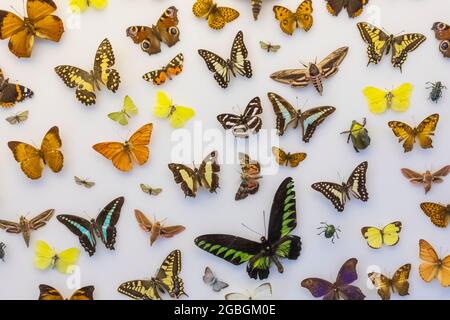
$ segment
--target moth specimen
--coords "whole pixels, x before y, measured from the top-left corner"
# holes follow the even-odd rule
[[[144,213],[139,210],[135,209],[135,216],[138,223],[141,229],[150,234],[150,246],[160,237],[167,238],[171,238],[176,235],[184,231],[185,227],[180,225],[170,226],[164,226],[163,222],[156,220],[152,221],[147,217],[146,217]]]
[[[141,190],[145,193],[149,195],[155,196],[159,195],[162,191],[162,189],[160,188],[153,188],[148,185],[144,184],[141,183],[140,186]]]
[[[95,182],[89,181],[85,179],[80,178],[76,176],[74,176],[74,180],[76,184],[84,187],[88,189],[93,188],[91,187],[95,186]]]
[[[26,121],[28,119],[29,111],[27,110],[22,112],[21,112],[14,115],[6,118],[5,120],[8,122],[12,125],[19,124]]]
[[[248,138],[250,134],[254,134],[258,133],[262,126],[262,119],[258,116],[263,113],[263,109],[261,105],[261,101],[259,97],[254,97],[248,104],[243,114],[239,115],[227,113],[218,115],[217,119],[220,123],[224,129],[232,131],[233,135],[239,138]]]
[[[278,51],[281,47],[281,45],[276,45],[269,43],[263,42],[265,41],[259,41],[260,45],[261,49],[262,49],[268,52],[274,52],[274,53]]]
[[[428,170],[424,173],[419,173],[407,168],[401,168],[401,172],[411,183],[416,184],[421,184],[424,186],[425,194],[430,191],[433,184],[440,183],[444,182],[443,177],[447,176],[450,172],[450,165],[447,165],[437,171],[433,173]]]

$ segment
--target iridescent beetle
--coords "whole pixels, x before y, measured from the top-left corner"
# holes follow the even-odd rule
[[[337,239],[339,239],[339,237],[338,233],[342,231],[338,228],[340,227],[335,227],[334,225],[330,225],[324,222],[321,222],[321,226],[316,229],[321,230],[322,230],[318,235],[324,234],[325,238],[329,239],[330,237],[333,244],[336,236]]]
[[[362,124],[358,122],[355,120],[352,121],[352,124],[350,130],[342,132],[341,134],[348,134],[347,144],[350,140],[351,139],[353,146],[356,152],[358,152],[367,148],[370,144],[371,140],[368,134],[368,130],[365,127],[366,123],[366,119],[364,118]]]

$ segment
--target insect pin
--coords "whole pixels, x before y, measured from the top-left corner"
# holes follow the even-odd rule
[[[440,98],[442,98],[443,93],[443,89],[447,89],[446,86],[443,85],[441,81],[436,81],[438,82],[428,82],[425,84],[429,85],[425,88],[427,89],[431,89],[430,93],[429,94],[429,99],[432,101],[437,103]]]
[[[335,238],[339,239],[339,237],[338,233],[342,231],[338,228],[340,227],[335,227],[334,225],[325,223],[326,222],[321,222],[321,226],[320,226],[316,229],[321,230],[320,233],[316,234],[319,235],[324,234],[325,238],[329,239],[330,237],[332,242],[333,244],[335,239]]]
[[[2,262],[6,261],[4,259],[6,253],[5,248],[6,250],[6,244],[5,244],[2,242],[0,242],[0,260],[4,261]]]
[[[364,118],[362,124],[358,122],[355,120],[353,120],[351,125],[350,130],[342,132],[340,133],[343,134],[348,134],[347,144],[350,140],[351,139],[353,146],[356,152],[358,152],[367,148],[370,144],[371,140],[369,134],[368,136],[368,131],[365,127],[366,123],[366,119]]]

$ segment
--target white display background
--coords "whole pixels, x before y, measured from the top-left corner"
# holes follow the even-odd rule
[[[66,22],[66,32],[59,44],[36,40],[32,59],[20,60],[9,53],[6,40],[0,43],[0,64],[8,78],[33,88],[36,96],[10,110],[0,110],[2,118],[25,109],[30,110],[30,119],[17,127],[4,122],[0,127],[0,144],[1,148],[0,215],[2,219],[17,220],[20,214],[35,215],[49,208],[56,208],[56,214],[95,215],[112,199],[123,194],[126,199],[118,226],[116,251],[108,251],[100,242],[96,254],[91,258],[83,251],[79,261],[82,285],[95,285],[95,299],[128,299],[117,292],[118,285],[127,280],[152,277],[171,249],[182,250],[183,268],[181,274],[190,299],[221,299],[225,293],[246,291],[263,283],[249,278],[243,266],[234,266],[199,249],[193,243],[194,237],[207,233],[229,233],[256,240],[260,237],[243,227],[243,223],[264,234],[262,212],[268,215],[276,189],[285,177],[292,176],[296,182],[298,225],[294,232],[302,238],[303,248],[297,261],[282,261],[286,271],[280,275],[272,265],[269,281],[273,286],[273,299],[312,299],[311,294],[299,284],[305,277],[316,276],[333,281],[342,263],[350,257],[359,258],[357,284],[369,299],[380,299],[375,291],[366,286],[366,269],[373,264],[379,266],[384,274],[391,275],[401,265],[411,262],[410,295],[404,299],[450,299],[450,290],[441,287],[437,280],[427,285],[419,276],[418,240],[423,238],[429,241],[441,256],[449,254],[449,230],[436,228],[418,207],[422,201],[449,202],[450,181],[434,186],[426,197],[421,187],[412,185],[399,173],[402,166],[421,171],[428,169],[436,170],[450,162],[448,143],[450,135],[450,91],[444,92],[444,98],[436,105],[429,100],[425,82],[442,80],[450,87],[450,59],[443,59],[431,28],[434,21],[450,22],[450,2],[440,0],[372,0],[359,19],[349,19],[344,11],[338,18],[327,13],[324,1],[314,0],[314,25],[308,33],[298,29],[292,37],[282,34],[271,8],[276,2],[295,10],[299,1],[265,1],[259,20],[253,21],[249,0],[219,0],[219,4],[232,6],[240,11],[240,17],[220,31],[211,30],[205,21],[197,18],[190,11],[194,1],[112,0],[104,11],[87,10],[78,20],[69,13],[67,1],[58,1],[58,15]],[[286,150],[308,152],[308,157],[297,169],[281,168],[277,174],[264,177],[258,194],[239,202],[233,200],[240,181],[238,163],[222,165],[219,190],[216,195],[201,190],[196,199],[186,199],[167,167],[175,143],[171,139],[172,129],[168,122],[151,116],[157,88],[141,79],[142,74],[165,64],[180,51],[185,55],[185,71],[162,87],[177,103],[195,108],[198,116],[185,127],[191,133],[200,120],[204,129],[222,130],[215,117],[220,113],[243,110],[252,97],[261,96],[264,109],[264,129],[274,128],[275,117],[266,95],[269,90],[279,93],[294,105],[298,96],[300,106],[333,105],[338,109],[318,130],[309,144],[301,142],[299,132],[291,129],[279,141]],[[42,239],[59,250],[75,246],[81,249],[76,237],[54,218],[45,227],[32,234],[31,247],[27,249],[21,236],[0,232],[0,240],[8,244],[6,262],[0,264],[0,299],[37,299],[39,292],[38,285],[42,283],[54,286],[67,296],[74,291],[66,286],[67,277],[55,271],[38,271],[33,265],[35,240]],[[106,36],[111,40],[122,81],[119,91],[114,95],[103,88],[94,107],[84,107],[75,98],[74,91],[66,87],[52,69],[57,65],[68,64],[91,69],[97,47]],[[374,21],[392,33],[419,32],[427,36],[427,41],[408,57],[402,73],[390,65],[390,57],[384,57],[380,65],[367,67],[366,47],[356,27],[358,21]],[[40,181],[32,181],[24,176],[6,144],[10,139],[39,144],[44,134],[53,125],[59,126],[63,143],[64,169],[60,174],[53,174],[47,167]],[[90,147],[102,141],[122,141],[142,125],[149,122],[154,122],[150,162],[128,174],[121,173]],[[300,62],[318,61],[342,45],[351,47],[337,75],[324,82],[324,94],[321,98],[312,86],[296,90],[270,80],[269,74],[280,69],[301,67]],[[196,50],[204,47],[226,58],[237,30],[242,30],[254,73],[252,80],[241,77],[232,80],[228,89],[224,90],[218,86]],[[181,41],[171,49],[162,44],[162,53],[152,56],[147,55],[124,34],[128,26],[154,23],[169,5],[176,5],[179,10]],[[368,180],[369,200],[366,204],[356,200],[349,201],[344,213],[339,214],[323,196],[309,187],[316,181],[340,181],[338,173],[346,179],[355,166],[365,160],[369,161]],[[415,124],[436,111],[442,115],[434,139],[434,150],[415,150],[405,155],[386,123],[391,119]],[[361,90],[368,85],[389,89],[408,81],[415,86],[410,111],[400,114],[389,111],[381,116],[369,113]],[[184,224],[187,230],[172,239],[160,239],[150,248],[147,234],[139,229],[134,217],[135,208],[160,219],[167,218],[166,224]],[[373,250],[368,247],[360,232],[361,227],[371,225],[381,227],[395,219],[403,222],[399,245]],[[339,132],[347,130],[353,119],[360,120],[365,116],[373,144],[358,155]],[[120,109],[126,94],[133,98],[141,113],[123,128],[106,117],[108,113]],[[206,265],[231,286],[220,293],[215,293],[201,281]],[[316,233],[321,220],[340,226],[342,233],[334,244]],[[162,187],[164,191],[159,197],[150,197],[140,191],[140,182]],[[90,191],[73,183],[73,175],[88,177],[98,184]],[[282,44],[277,54],[269,54],[260,49],[259,40]],[[9,10],[9,4],[22,11],[22,0],[2,1],[1,8]],[[198,158],[211,150],[206,140]]]

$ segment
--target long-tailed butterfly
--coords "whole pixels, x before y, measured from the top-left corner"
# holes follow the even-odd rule
[[[247,263],[247,272],[250,278],[257,279],[264,279],[268,278],[272,263],[277,266],[278,272],[283,273],[284,269],[279,259],[286,258],[292,260],[296,260],[300,254],[301,248],[301,241],[300,237],[291,234],[297,225],[295,192],[293,179],[289,177],[284,180],[280,185],[274,197],[271,212],[267,237],[261,237],[260,242],[250,240],[236,236],[223,234],[209,234],[200,236],[195,239],[195,244],[200,248],[235,265],[239,265],[243,263]]]
[[[329,182],[320,182],[312,184],[313,189],[321,193],[332,202],[337,211],[342,212],[347,200],[350,200],[350,195],[357,199],[359,199],[364,202],[368,200],[368,193],[366,187],[366,175],[368,167],[368,162],[364,161],[356,167],[346,182],[340,184]]]
[[[73,215],[58,215],[57,219],[79,238],[80,243],[84,249],[90,256],[94,255],[96,248],[96,237],[100,238],[101,240],[108,249],[113,250],[116,240],[116,233],[117,235],[116,225],[119,219],[121,210],[124,203],[124,197],[118,197],[110,202],[99,214],[96,219],[91,219],[90,221],[81,217]]]
[[[333,283],[323,279],[317,278],[309,278],[305,279],[301,282],[301,286],[309,290],[314,297],[317,298],[323,297],[323,300],[337,300],[341,299],[348,300],[362,300],[366,297],[359,288],[351,284],[358,279],[356,268],[358,260],[355,258],[351,258],[344,263],[339,271],[335,282]]]
[[[6,108],[13,107],[16,103],[21,102],[27,98],[31,98],[34,94],[32,90],[21,85],[17,84],[9,83],[9,79],[5,79],[2,69],[0,67],[0,106]]]
[[[240,31],[236,34],[231,51],[230,58],[226,60],[214,53],[203,49],[199,49],[198,52],[205,62],[209,70],[214,73],[214,78],[222,88],[227,88],[232,74],[235,78],[237,74],[239,74],[248,78],[252,77],[251,61],[247,60],[248,55],[248,51],[245,45],[242,31]]]
[[[243,114],[239,115],[227,113],[218,115],[217,119],[225,130],[232,130],[233,135],[237,137],[244,138],[248,138],[250,134],[256,134],[261,129],[262,125],[262,120],[259,116],[263,111],[259,97],[254,97],[248,104]]]
[[[300,110],[296,110],[289,102],[279,95],[269,91],[268,97],[273,107],[276,117],[276,127],[279,135],[282,136],[290,124],[294,124],[294,130],[300,123],[303,141],[307,143],[313,135],[317,127],[330,115],[337,109],[331,106],[322,106],[309,109],[303,112]]]
[[[249,155],[243,153],[239,153],[239,157],[241,169],[241,182],[237,192],[236,191],[235,199],[236,201],[244,199],[249,195],[257,193],[259,189],[259,182],[258,180],[262,178],[261,173],[261,167],[259,162],[250,159]]]

